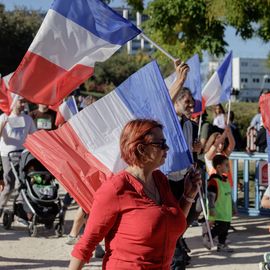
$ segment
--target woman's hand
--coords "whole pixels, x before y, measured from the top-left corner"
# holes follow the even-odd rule
[[[184,181],[185,181],[184,188],[184,196],[191,199],[194,199],[197,194],[202,183],[201,174],[200,170],[192,168],[189,171],[186,175]]]

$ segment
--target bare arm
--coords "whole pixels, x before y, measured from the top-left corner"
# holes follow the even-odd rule
[[[68,269],[71,270],[81,270],[84,264],[84,262],[74,257],[73,256],[70,262],[69,267]]]
[[[261,206],[264,208],[270,209],[270,197],[266,196],[265,194],[262,198],[261,202]]]
[[[229,145],[228,146],[225,150],[224,153],[225,151],[226,156],[229,156],[231,154],[235,147],[235,141],[233,135],[231,131],[231,129],[228,125],[228,127],[226,127],[225,132],[226,130],[227,137],[229,141]]]
[[[222,134],[215,142],[210,148],[206,154],[207,155],[205,155],[208,160],[212,160],[215,155],[216,155],[217,149],[220,143],[223,143],[225,139],[227,136],[226,132],[225,130]]]
[[[187,217],[195,197],[197,194],[202,182],[201,178],[201,174],[199,170],[195,170],[193,171],[189,171],[185,177],[184,182],[185,180],[184,193],[180,200],[180,206],[185,216],[186,217]]]
[[[173,103],[175,102],[179,93],[183,86],[186,79],[189,68],[187,64],[183,63],[178,59],[175,63],[175,66],[177,77],[176,81],[173,84],[169,90],[169,93]]]

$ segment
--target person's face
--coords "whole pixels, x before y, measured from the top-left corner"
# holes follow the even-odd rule
[[[227,160],[226,159],[223,163],[217,166],[218,168],[219,173],[222,174],[227,174],[229,171],[229,161]]]
[[[223,151],[224,149],[224,141],[220,143],[219,144],[217,147],[217,152],[219,153]],[[222,135],[221,134],[217,136],[215,140],[216,142]]]
[[[46,111],[48,109],[48,105],[40,104],[38,106],[39,110],[44,111]]]
[[[168,145],[166,143],[163,132],[161,128],[154,128],[152,131],[151,140],[152,141],[144,145],[146,154],[148,157],[148,165],[151,165],[153,168],[157,168],[164,164],[165,160],[167,156],[167,152],[169,149]]]
[[[15,107],[17,111],[22,112],[23,111],[25,107],[26,101],[25,99],[19,99],[18,101],[17,99],[16,106]]]
[[[185,94],[182,98],[177,100],[175,103],[175,107],[176,113],[180,116],[184,115],[188,118],[190,118],[194,108],[194,102],[191,95]]]
[[[220,106],[218,105],[216,106],[215,107],[215,112],[216,114],[220,114],[221,112]]]

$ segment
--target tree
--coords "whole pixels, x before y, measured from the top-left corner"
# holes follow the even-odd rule
[[[106,61],[102,63],[96,63],[95,68],[95,72],[93,76],[85,84],[85,88],[89,91],[97,91],[106,93],[110,91],[119,85],[131,75],[137,71],[151,60],[149,56],[143,53],[139,53],[135,55],[129,55],[123,50],[118,52],[111,57]]]
[[[44,15],[37,11],[32,11],[25,9],[16,9],[10,12],[5,11],[4,5],[0,5],[0,68],[0,72],[2,76],[12,72],[16,69],[30,45],[41,23],[43,16]]]
[[[175,57],[180,56],[181,59],[185,60],[195,53],[202,55],[202,51],[208,51],[209,54],[217,56],[224,55],[226,48],[226,44],[224,36],[226,26],[231,26],[236,29],[236,33],[244,39],[248,39],[256,36],[260,37],[263,41],[270,41],[270,18],[269,14],[270,6],[270,1],[252,0],[179,0],[152,0],[144,11],[144,13],[149,16],[149,20],[144,24],[144,29],[147,34],[160,45]],[[130,0],[127,2],[137,8],[144,1],[136,0]],[[164,62],[171,61],[157,51],[157,55]]]

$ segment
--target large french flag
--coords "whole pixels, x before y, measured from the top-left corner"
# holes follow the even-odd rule
[[[101,1],[97,0],[55,0],[48,12],[37,34],[19,66],[10,81],[10,90],[24,97],[31,102],[53,105],[64,99],[70,93],[93,74],[95,62],[102,62],[106,60],[120,48],[125,43],[139,34],[140,30],[136,28],[133,24],[122,17]]]
[[[58,107],[57,112],[55,124],[57,126],[61,125],[67,121],[76,114],[78,113],[78,110],[75,98],[73,97],[75,96],[71,96],[66,99],[66,100],[62,102],[62,104]]]
[[[207,83],[204,87],[202,91],[202,97],[203,109],[204,109],[209,106],[215,105],[228,101],[230,98],[232,87],[232,50],[224,59],[223,61],[218,68],[211,77]]]
[[[161,167],[162,171],[167,174],[173,171],[177,171],[188,167],[192,161],[191,155],[189,151],[167,89],[156,62],[151,62],[130,77],[112,92],[84,109],[74,116],[66,123],[56,130],[47,132],[43,130],[37,132],[27,137],[25,147],[38,159],[46,166],[71,194],[80,205],[88,212],[90,211],[94,193],[108,176],[118,172],[127,166],[120,156],[119,140],[121,132],[125,124],[132,119],[141,118],[150,118],[160,121],[164,126],[164,133],[170,148],[167,157],[165,164]]]
[[[194,110],[195,113],[203,111],[202,110],[202,95],[201,80],[200,67],[200,63],[198,54],[195,54],[195,55],[186,61],[186,63],[189,67],[189,71],[187,75],[186,82],[185,80],[184,87],[185,87],[189,88],[195,101],[195,105]],[[165,82],[168,89],[170,89],[170,88],[175,81],[176,79],[176,71],[169,76],[165,79]]]

